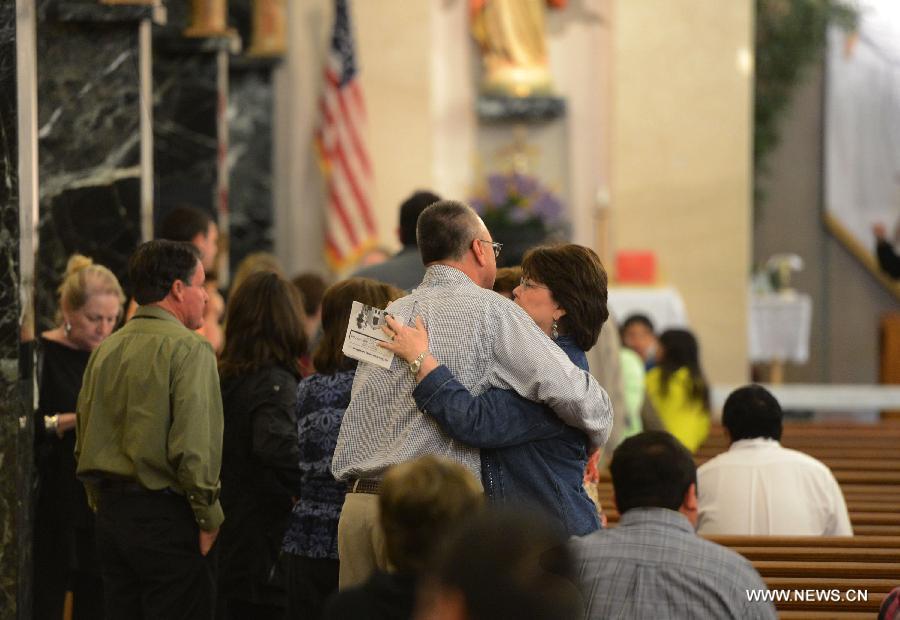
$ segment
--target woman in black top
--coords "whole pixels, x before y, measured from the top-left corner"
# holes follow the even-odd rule
[[[72,597],[74,618],[103,618],[101,578],[94,550],[93,514],[89,509],[83,487],[75,475],[74,445],[75,408],[84,370],[91,353],[112,331],[121,317],[124,296],[116,277],[106,268],[81,255],[74,255],[69,261],[59,292],[58,327],[43,333],[40,338],[41,366],[38,410],[35,419],[35,439],[38,476],[37,503],[34,542],[35,587],[34,618],[61,618],[66,596]]]
[[[301,321],[302,303],[299,292],[279,274],[260,271],[249,276],[231,295],[226,316],[225,344],[219,366],[224,410],[224,426],[221,503],[226,517],[218,537],[219,571],[219,617],[238,619],[282,618],[284,614],[285,592],[277,561],[294,496],[298,495],[299,455],[295,407],[299,357],[305,353],[307,342]]]

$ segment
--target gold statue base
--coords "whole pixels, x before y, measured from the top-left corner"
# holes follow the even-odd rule
[[[487,71],[483,79],[481,89],[483,93],[502,95],[513,97],[528,97],[538,95],[553,95],[552,81],[548,69],[544,67],[531,67],[503,66],[501,67],[494,67]]]

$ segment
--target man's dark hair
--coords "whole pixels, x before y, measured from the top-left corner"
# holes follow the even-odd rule
[[[441,200],[440,196],[429,191],[420,191],[415,192],[402,203],[400,207],[399,226],[399,232],[400,240],[404,247],[417,246],[416,236],[417,221],[421,213],[430,205]]]
[[[761,386],[753,384],[738,388],[729,395],[724,404],[722,421],[723,425],[727,428],[732,441],[762,437],[780,440],[783,428],[783,413],[780,405],[776,398],[767,390]]]
[[[459,591],[465,601],[466,617],[472,620],[493,620],[497,618],[527,618],[535,620],[572,620],[582,618],[584,611],[582,598],[578,591],[574,560],[565,542],[565,533],[533,512],[489,509],[469,520],[444,542],[430,577],[434,588]]]
[[[185,205],[174,208],[165,216],[160,225],[157,236],[158,239],[164,239],[173,241],[190,242],[199,234],[206,235],[213,220],[208,213],[200,209]]]
[[[614,452],[610,467],[617,507],[621,515],[633,508],[656,507],[678,510],[690,485],[696,483],[696,466],[689,451],[670,433],[662,431],[647,431],[624,440]]]
[[[644,326],[652,332],[654,332],[654,326],[649,317],[643,314],[633,314],[628,316],[620,326],[620,336],[624,334],[625,330],[633,324],[642,325]]]
[[[437,261],[462,259],[478,233],[478,217],[474,210],[459,201],[442,200],[427,207],[418,218],[417,229],[417,241],[423,264],[427,265]]]
[[[140,244],[129,259],[128,271],[133,290],[134,299],[140,305],[154,303],[162,300],[168,295],[174,282],[180,280],[189,286],[200,259],[200,254],[196,247],[189,243],[164,240],[155,240]]]
[[[304,314],[308,317],[314,316],[322,304],[323,297],[328,286],[324,278],[318,274],[313,272],[304,272],[295,276],[291,281],[301,294],[303,299],[303,308]]]

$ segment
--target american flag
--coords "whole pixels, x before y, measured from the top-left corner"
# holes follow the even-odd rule
[[[327,205],[325,247],[326,257],[332,268],[339,271],[351,264],[376,243],[376,228],[370,200],[370,190],[372,183],[372,169],[364,139],[366,118],[364,101],[357,76],[357,69],[348,4],[348,0],[335,0],[335,21],[328,59],[324,71],[325,83],[320,107],[322,116],[321,125],[317,135],[317,143],[327,183]]]

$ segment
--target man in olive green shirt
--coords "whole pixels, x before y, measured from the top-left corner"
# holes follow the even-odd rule
[[[105,591],[107,618],[212,618],[215,592],[211,567],[206,558],[224,518],[218,498],[223,426],[222,404],[215,356],[209,342],[192,331],[201,326],[208,297],[203,285],[205,274],[196,249],[187,244],[153,240],[138,247],[129,263],[129,274],[139,308],[130,322],[95,349],[88,364],[78,401],[75,451],[78,477],[84,481],[90,503],[97,512],[97,541]]]

